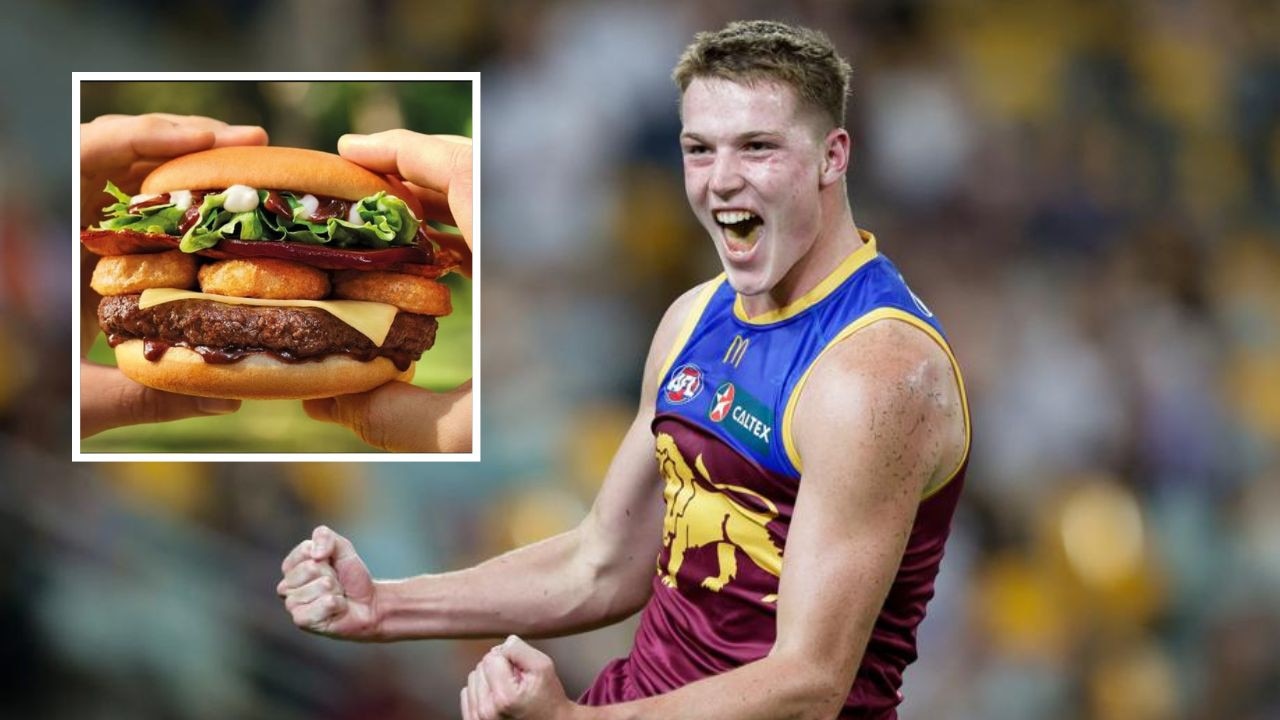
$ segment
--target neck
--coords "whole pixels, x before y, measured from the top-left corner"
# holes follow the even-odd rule
[[[835,270],[846,257],[864,244],[854,222],[849,204],[841,186],[838,201],[830,203],[831,208],[824,207],[818,233],[809,252],[799,260],[775,287],[765,293],[751,296],[741,296],[743,309],[752,317],[785,307],[812,290]]]

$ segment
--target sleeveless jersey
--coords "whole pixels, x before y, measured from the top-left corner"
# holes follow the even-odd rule
[[[897,319],[927,332],[946,352],[959,379],[959,369],[935,317],[912,292],[889,259],[877,253],[874,235],[862,232],[864,244],[809,293],[785,308],[750,319],[723,275],[703,288],[661,374],[653,431],[666,504],[663,539],[649,602],[644,609],[631,654],[608,665],[582,699],[589,705],[610,704],[660,694],[765,657],[775,641],[778,582],[785,559],[787,533],[802,477],[801,461],[791,440],[791,425],[796,401],[814,364],[828,348],[878,319]],[[949,480],[925,490],[900,568],[875,625],[840,718],[895,718],[904,668],[916,658],[915,633],[930,598],[967,464],[970,429],[967,403],[964,409],[966,447],[963,458]]]

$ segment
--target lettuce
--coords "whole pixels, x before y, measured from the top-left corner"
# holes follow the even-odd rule
[[[175,234],[180,225],[184,212],[171,203],[159,204],[146,207],[131,214],[128,210],[131,198],[112,183],[108,181],[105,191],[117,199],[117,202],[103,209],[109,219],[100,224],[100,228],[115,230],[126,229],[150,233]]]
[[[204,195],[199,210],[199,219],[182,237],[179,247],[183,252],[192,253],[196,251],[213,247],[223,237],[219,231],[228,221],[232,214],[221,209],[222,205],[225,200],[225,193]]]
[[[353,203],[359,222],[353,222],[347,217],[335,217],[316,222],[304,217],[306,212],[298,198],[288,191],[280,193],[292,212],[291,220],[264,209],[268,191],[259,189],[259,206],[253,210],[234,214],[224,209],[225,193],[206,194],[201,201],[198,220],[183,235],[178,247],[188,253],[213,247],[223,238],[300,242],[340,247],[381,248],[397,245],[413,245],[420,223],[412,214],[404,201],[382,191]],[[176,235],[185,213],[171,203],[154,205],[129,212],[130,197],[109,181],[105,190],[118,201],[102,209],[106,218],[98,227],[102,229],[126,229],[144,232]]]

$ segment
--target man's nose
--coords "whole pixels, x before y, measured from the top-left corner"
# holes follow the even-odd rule
[[[721,197],[728,197],[741,189],[744,183],[739,162],[731,153],[718,153],[712,168],[709,188],[715,194]]]

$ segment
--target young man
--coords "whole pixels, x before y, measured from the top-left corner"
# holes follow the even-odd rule
[[[469,636],[566,634],[610,623],[644,609],[632,654],[608,665],[577,705],[566,698],[550,659],[514,636],[492,650],[472,673],[461,697],[463,718],[481,718],[895,718],[903,670],[915,657],[915,633],[932,590],[966,465],[970,429],[958,369],[933,316],[852,218],[845,185],[851,142],[842,124],[849,68],[822,35],[772,22],[747,22],[698,36],[676,67],[684,129],[681,136],[688,198],[719,253],[725,273],[678,298],[661,322],[649,352],[639,411],[610,467],[592,510],[577,529],[460,572],[375,583],[349,542],[323,526],[286,557],[280,591],[297,624],[312,631],[350,639],[382,640]]]

